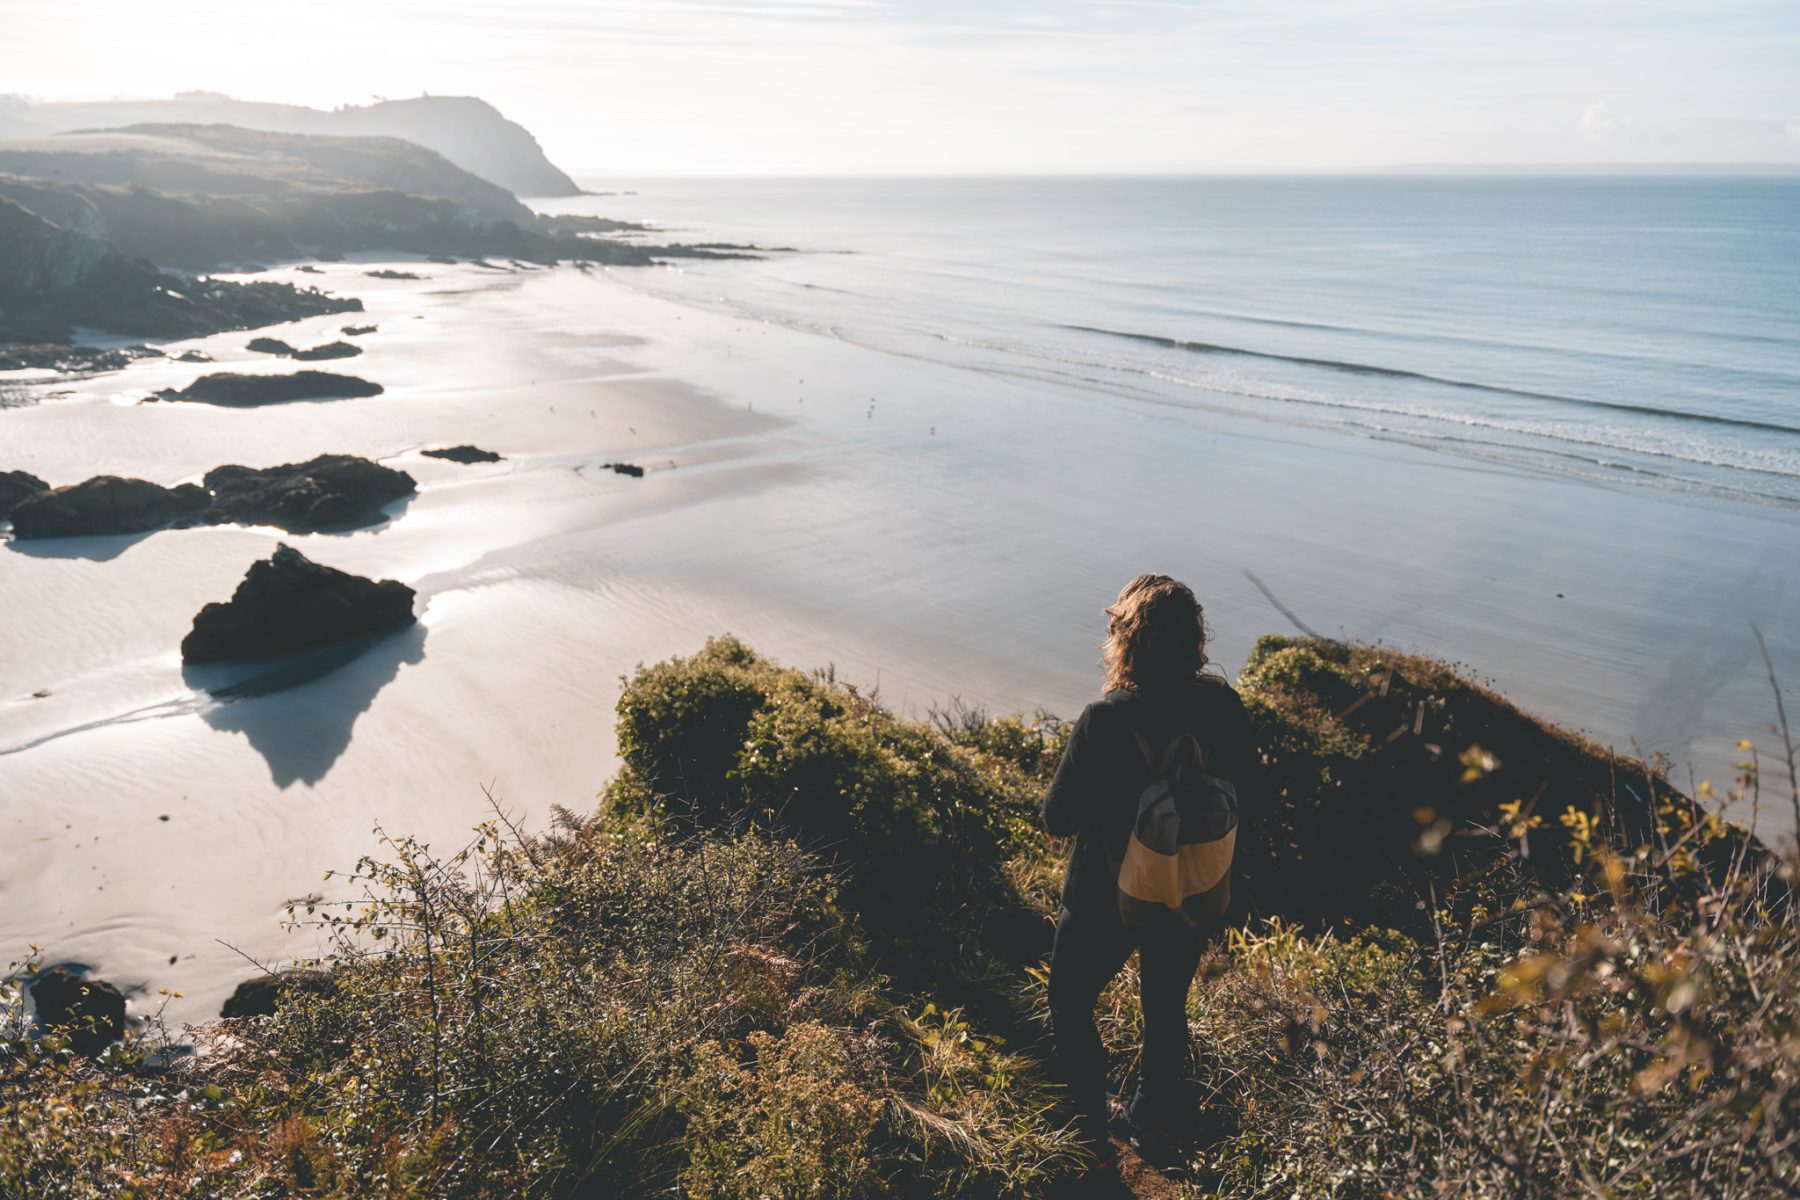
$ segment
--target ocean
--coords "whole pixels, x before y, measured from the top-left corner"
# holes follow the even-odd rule
[[[635,193],[585,200],[600,212],[655,223],[660,236],[799,247],[753,267],[688,267],[652,280],[651,289],[878,348],[1085,392],[1393,440],[1605,482],[1656,487],[1788,508],[1800,506],[1800,177],[1273,177],[639,181]]]

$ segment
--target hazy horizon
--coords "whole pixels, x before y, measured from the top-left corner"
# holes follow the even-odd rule
[[[194,0],[147,8],[116,1],[0,0],[12,60],[0,91],[42,101],[163,98],[188,89],[323,108],[423,94],[480,96],[533,132],[552,159],[575,174],[1166,174],[1308,170],[1797,167],[1800,150],[1800,8],[1770,0],[1719,4],[1672,0],[1600,0],[1574,9],[1548,1],[1305,0],[1274,11],[1242,1],[1108,0],[1104,3],[885,3],[880,0],[629,0],[541,5],[524,14],[485,0],[428,6],[409,0],[374,8],[327,0],[298,21],[274,9],[222,11]],[[111,31],[69,52],[71,26]]]

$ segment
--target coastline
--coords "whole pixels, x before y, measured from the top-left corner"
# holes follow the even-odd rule
[[[645,295],[629,279],[560,268],[507,273],[429,264],[423,281],[371,281],[371,258],[323,267],[310,281],[355,291],[378,326],[355,370],[385,385],[383,397],[236,412],[130,402],[213,369],[287,370],[242,350],[242,332],[175,343],[213,354],[213,365],[154,360],[57,388],[72,394],[8,413],[0,428],[3,463],[63,483],[105,470],[172,484],[225,462],[272,463],[343,451],[406,467],[421,484],[399,521],[347,537],[218,528],[0,553],[0,576],[13,609],[0,645],[13,684],[0,699],[0,752],[0,783],[10,835],[0,855],[0,937],[94,965],[104,978],[181,991],[172,1018],[207,1018],[249,966],[217,937],[264,961],[309,956],[315,945],[276,926],[285,904],[371,849],[373,824],[450,849],[490,810],[483,788],[534,827],[555,803],[577,809],[615,770],[612,710],[622,673],[731,631],[790,664],[832,663],[905,714],[957,696],[995,710],[1076,712],[1092,690],[1096,611],[1123,579],[1147,567],[1188,575],[1206,598],[1228,675],[1261,633],[1288,628],[1249,575],[1319,632],[1413,647],[1461,659],[1522,707],[1626,749],[1634,734],[1697,762],[1728,762],[1741,729],[1717,714],[1758,709],[1744,690],[1749,631],[1723,630],[1700,642],[1706,586],[1763,607],[1777,662],[1799,660],[1780,548],[1790,515],[1465,461],[1416,447],[1135,404],[923,362]],[[173,655],[186,621],[280,539],[342,569],[406,581],[422,593],[421,626],[305,687],[206,710]],[[502,463],[467,468],[420,457],[421,448],[466,442],[505,454]],[[341,321],[324,317],[264,331],[298,344],[327,340]],[[598,469],[620,459],[650,468],[642,480]],[[1690,648],[1658,662],[1658,642]]]

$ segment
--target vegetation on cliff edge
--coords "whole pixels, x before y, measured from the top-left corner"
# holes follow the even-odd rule
[[[449,856],[398,838],[354,871],[355,903],[296,908],[333,937],[329,988],[287,992],[279,1013],[196,1030],[203,1056],[161,1055],[155,1026],[93,1062],[70,1053],[65,1035],[27,1036],[17,1003],[0,1048],[0,1194],[8,1196],[556,1196],[833,1197],[1034,1195],[1053,1190],[1079,1167],[1041,1070],[1043,979],[1061,852],[1035,829],[1035,806],[1066,731],[1055,718],[994,718],[960,708],[911,721],[831,674],[780,668],[725,637],[695,655],[639,670],[619,701],[621,771],[592,815],[562,813],[550,834],[527,838],[497,821]],[[1787,895],[1796,867],[1714,813],[1727,800],[1760,796],[1764,772],[1751,747],[1735,787],[1686,798],[1660,772],[1538,723],[1440,663],[1369,647],[1268,637],[1239,679],[1267,764],[1230,935],[1205,964],[1190,1014],[1195,1055],[1192,1136],[1168,1177],[1185,1194],[1250,1197],[1788,1195],[1800,1188],[1800,928]],[[1135,981],[1129,969],[1101,998],[1118,1083],[1134,1070]]]

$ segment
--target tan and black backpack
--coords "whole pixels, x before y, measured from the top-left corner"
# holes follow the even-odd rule
[[[1161,919],[1162,912],[1173,912],[1191,926],[1221,917],[1229,904],[1229,883],[1239,818],[1238,796],[1233,782],[1206,772],[1204,753],[1195,738],[1185,733],[1172,740],[1159,759],[1145,735],[1133,732],[1153,777],[1138,797],[1134,823],[1118,872],[1118,906],[1125,924],[1140,928]]]

